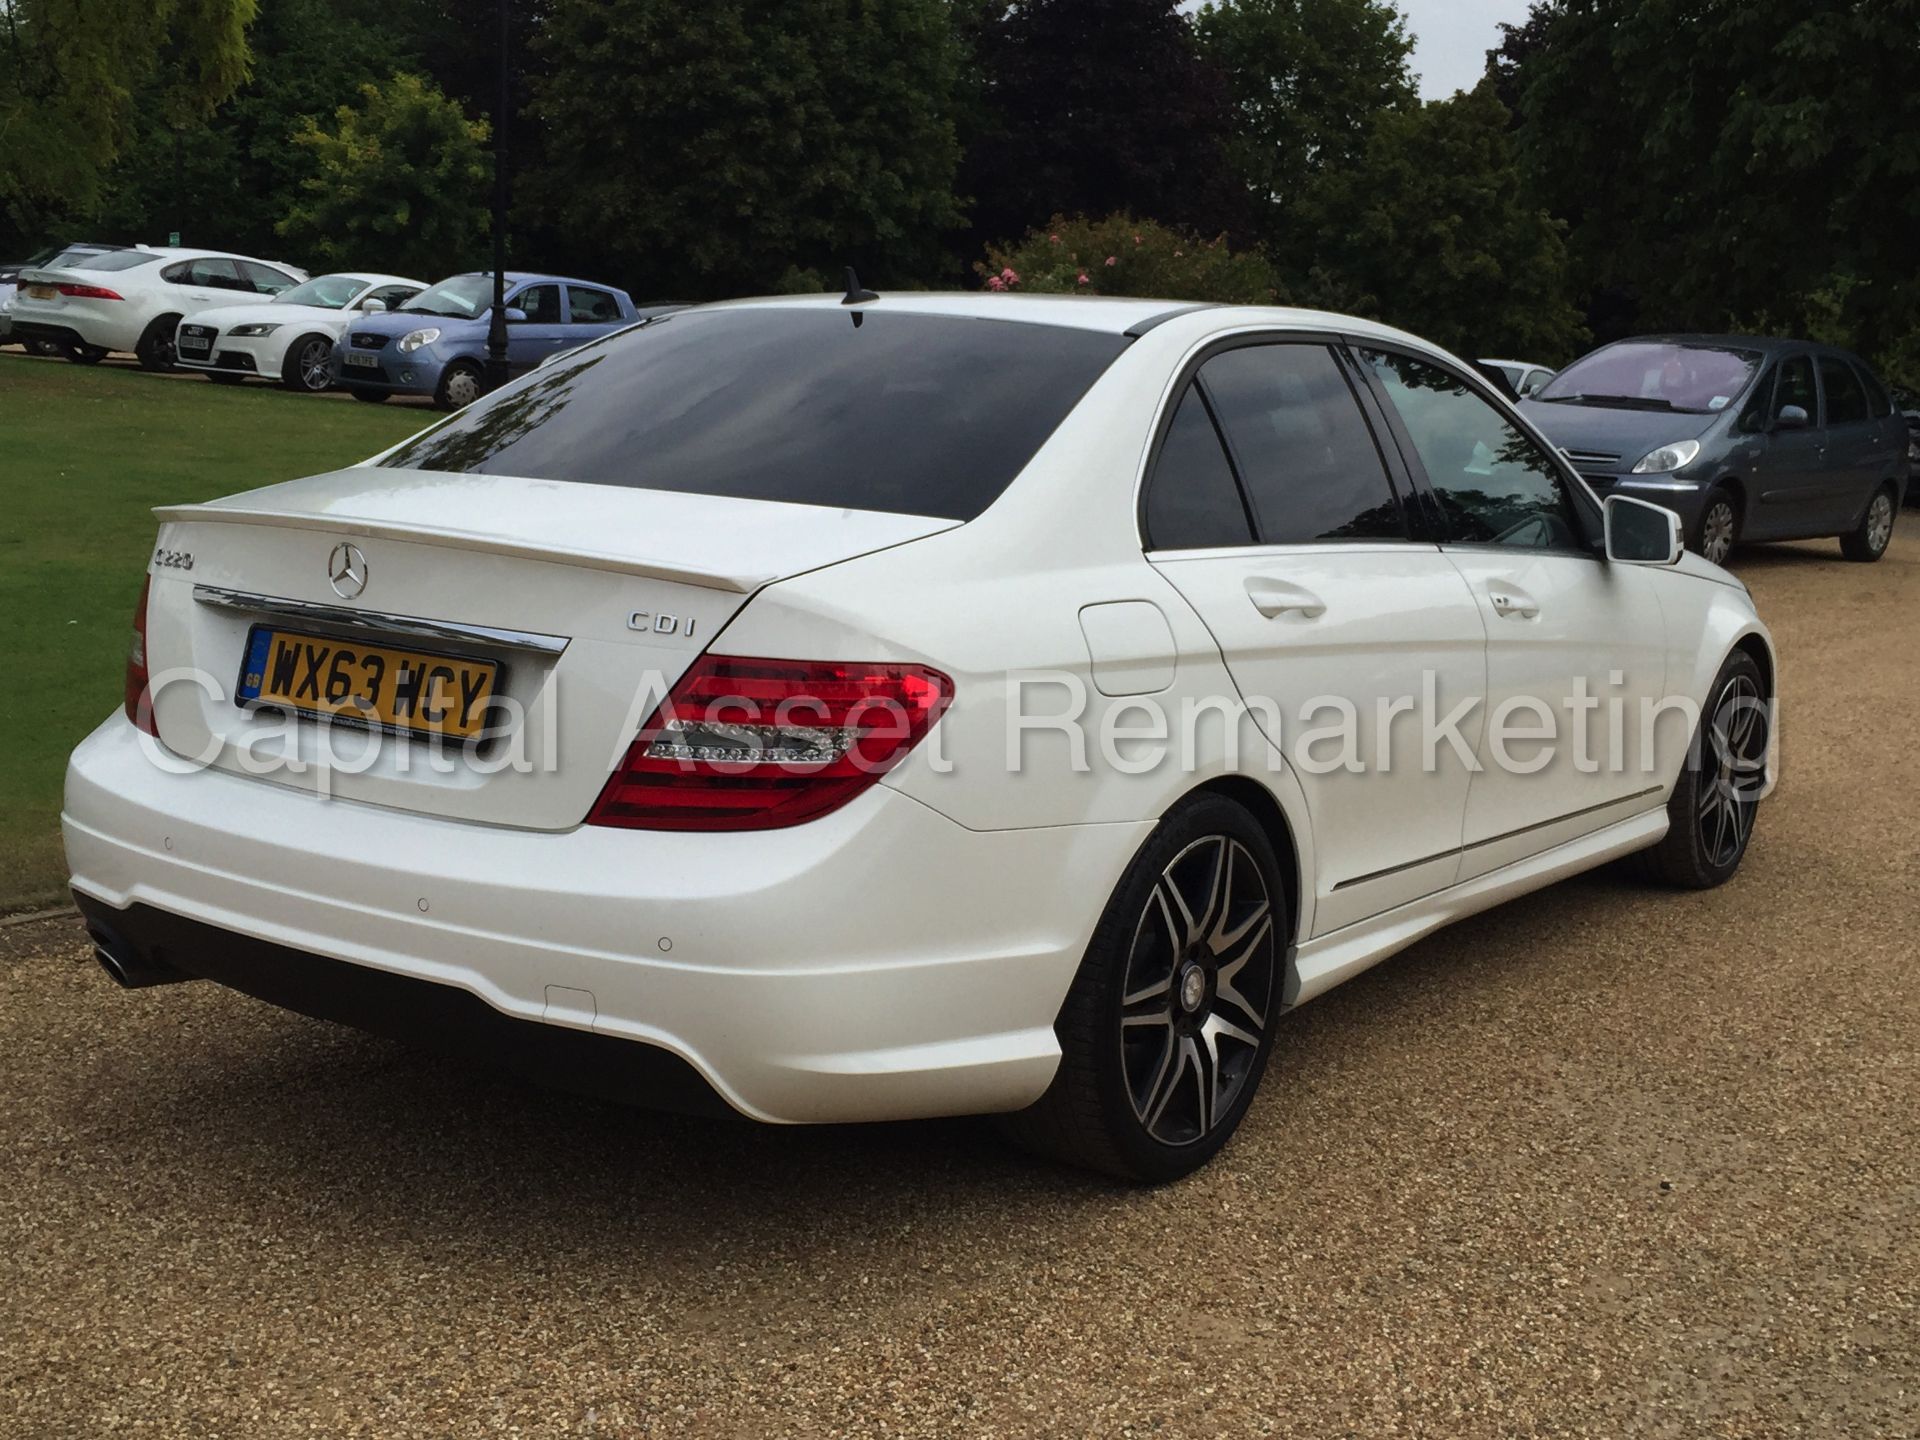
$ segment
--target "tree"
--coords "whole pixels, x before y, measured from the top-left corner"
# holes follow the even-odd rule
[[[392,0],[274,0],[249,31],[254,61],[250,79],[208,117],[177,125],[143,97],[136,136],[109,174],[100,206],[85,220],[85,228],[106,237],[151,240],[177,229],[187,242],[272,256],[283,250],[274,226],[297,202],[300,182],[313,168],[313,155],[292,142],[309,117],[329,114],[363,84],[382,80],[397,68],[409,68],[408,53],[385,28],[381,12]]]
[[[1278,282],[1271,266],[1257,250],[1234,252],[1223,237],[1204,239],[1123,214],[1096,220],[1058,216],[1011,247],[988,247],[986,260],[974,266],[989,291],[1128,295],[1237,304],[1273,305],[1278,301]]]
[[[1245,193],[1229,160],[1234,114],[1226,76],[1202,54],[1177,0],[1002,0],[973,21],[982,115],[969,141],[961,188],[972,197],[971,228],[980,239],[1002,241],[1057,213],[1109,214],[1124,210],[1209,234],[1235,228],[1246,219]]]
[[[1502,353],[1550,362],[1571,358],[1585,338],[1579,314],[1569,302],[1566,249],[1558,222],[1524,200],[1505,111],[1486,82],[1471,93],[1381,114],[1358,161],[1319,175],[1296,211],[1296,223],[1315,240],[1309,287],[1327,306],[1371,315],[1420,334],[1469,356]]]
[[[1886,350],[1920,331],[1920,270],[1912,264],[1920,227],[1920,88],[1914,84],[1920,0],[1766,0],[1707,5],[1671,0],[1556,0],[1544,9],[1539,46],[1517,66],[1524,152],[1535,185],[1572,224],[1576,262],[1588,285],[1617,287],[1638,296],[1642,324],[1728,328],[1766,317],[1778,327],[1800,327],[1838,301],[1840,327],[1870,353]]]
[[[157,79],[150,98],[169,122],[183,124],[206,114],[247,77],[249,62],[247,35],[258,0],[138,0],[109,5],[92,0],[0,0],[0,203],[16,231],[34,230],[45,211],[84,212],[97,200],[102,175],[132,135],[136,96]]]
[[[1382,111],[1415,103],[1417,90],[1407,64],[1413,45],[1398,11],[1386,0],[1219,0],[1202,8],[1194,22],[1202,53],[1227,76],[1237,117],[1231,151],[1236,169],[1255,196],[1264,231],[1272,229],[1316,174],[1351,162],[1362,152],[1375,119]]]
[[[540,216],[592,273],[622,279],[641,294],[690,300],[765,290],[805,270],[836,277],[851,262],[868,283],[922,283],[945,268],[940,236],[959,219],[952,191],[958,150],[951,111],[959,59],[944,0],[789,0],[774,6],[743,0],[554,0],[550,21],[536,43],[547,72],[534,83],[533,121],[542,128],[544,159],[522,182],[520,214]]]
[[[310,120],[293,141],[314,157],[315,171],[301,183],[301,199],[277,227],[280,233],[331,268],[378,269],[433,278],[464,268],[481,254],[488,234],[487,211],[491,171],[487,122],[468,120],[457,105],[420,77],[402,73],[382,85],[362,85],[360,106],[340,106],[330,132]]]

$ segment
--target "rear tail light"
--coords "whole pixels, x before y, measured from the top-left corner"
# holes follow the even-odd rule
[[[113,290],[103,287],[77,283],[61,282],[55,287],[62,296],[73,298],[88,298],[115,301],[119,301],[124,298]]]
[[[893,767],[923,738],[953,698],[952,681],[941,672],[923,666],[754,659],[707,655],[686,672],[645,725],[608,781],[588,818],[589,824],[638,829],[721,831],[772,829],[799,824],[839,808]]]
[[[147,657],[147,623],[150,577],[145,577],[134,614],[132,636],[125,669],[124,703],[127,716],[140,730],[157,737],[149,685],[149,673]]]

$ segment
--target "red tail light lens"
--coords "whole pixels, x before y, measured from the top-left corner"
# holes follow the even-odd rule
[[[119,301],[124,298],[113,290],[103,287],[77,283],[68,283],[62,282],[55,287],[62,296],[73,298],[88,298],[115,301]]]
[[[143,581],[133,620],[133,628],[126,666],[124,702],[126,715],[139,729],[157,737],[157,729],[153,716],[147,657],[147,622],[150,576]]]
[[[595,803],[588,824],[636,829],[730,831],[781,828],[811,820],[842,806],[894,766],[923,738],[953,698],[951,678],[927,667],[738,658],[708,655],[693,664],[646,723]]]

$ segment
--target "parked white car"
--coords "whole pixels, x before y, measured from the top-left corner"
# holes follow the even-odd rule
[[[1742,584],[1683,547],[1671,512],[1617,496],[1601,506],[1554,448],[1463,361],[1380,324],[1316,313],[1092,298],[859,295],[683,309],[587,344],[358,467],[166,510],[135,619],[125,705],[72,755],[62,821],[75,894],[107,971],[130,987],[203,976],[311,1014],[478,1052],[576,1087],[793,1123],[1002,1112],[1024,1143],[1124,1176],[1162,1181],[1205,1162],[1246,1113],[1286,1013],[1448,922],[1634,851],[1667,883],[1712,887],[1736,873],[1774,778],[1773,647]],[[1557,749],[1528,705],[1566,712]]]
[[[59,267],[22,270],[14,313],[14,337],[52,341],[79,363],[96,363],[110,352],[132,352],[146,369],[163,371],[173,368],[175,329],[184,314],[221,306],[252,303],[279,294],[308,278],[305,270],[221,252],[190,249],[150,248],[112,251],[69,259]]]
[[[283,291],[266,304],[219,307],[216,311],[197,311],[185,317],[177,328],[175,344],[178,365],[204,371],[213,381],[234,384],[252,375],[278,380],[288,388],[310,392],[326,390],[330,382],[329,361],[334,345],[355,317],[370,310],[391,310],[427,288],[425,282],[389,275],[343,272],[320,276]]]

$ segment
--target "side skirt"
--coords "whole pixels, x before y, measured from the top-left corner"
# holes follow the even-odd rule
[[[1659,842],[1668,831],[1668,816],[1663,805],[1465,882],[1296,946],[1282,998],[1287,1008],[1304,1004],[1448,924]]]

